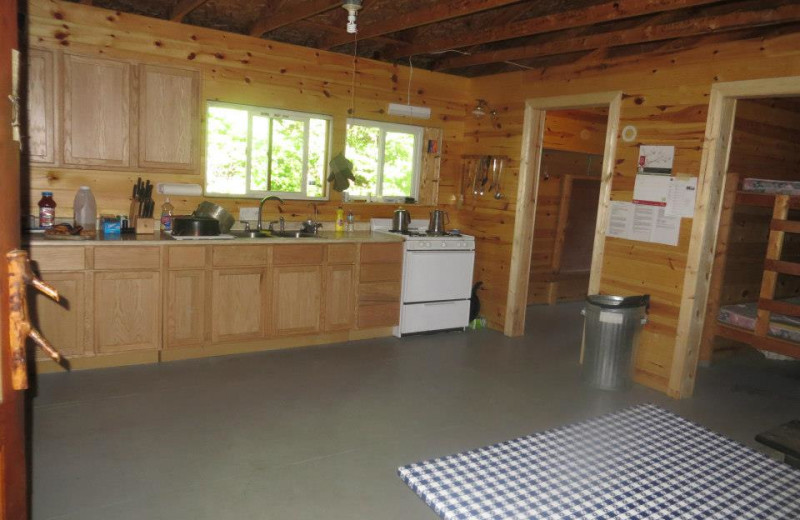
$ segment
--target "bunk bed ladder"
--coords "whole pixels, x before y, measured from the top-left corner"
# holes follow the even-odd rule
[[[800,306],[774,299],[779,274],[785,274],[800,276],[800,263],[784,261],[781,258],[786,233],[800,233],[800,221],[792,221],[788,219],[791,198],[787,195],[777,195],[775,199],[764,267],[764,271],[758,304],[757,318],[754,332],[755,336],[762,338],[768,336],[771,316],[773,312],[794,316],[800,316]]]

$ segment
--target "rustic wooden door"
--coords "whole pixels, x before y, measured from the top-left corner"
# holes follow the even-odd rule
[[[24,392],[13,390],[11,379],[11,364],[9,342],[9,313],[8,274],[5,253],[19,246],[20,201],[19,196],[19,147],[12,135],[12,114],[16,109],[12,104],[9,97],[12,93],[12,49],[18,49],[17,33],[17,0],[0,0],[0,254],[0,336],[0,460],[0,519],[27,519],[27,487],[24,424]]]

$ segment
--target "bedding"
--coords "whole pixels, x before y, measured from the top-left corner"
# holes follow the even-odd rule
[[[757,316],[757,302],[749,302],[740,304],[728,305],[721,307],[718,314],[718,321],[727,324],[750,330],[754,330]],[[800,318],[774,313],[772,312],[769,329],[769,335],[777,338],[800,343]],[[783,300],[789,303],[800,305],[800,296]]]

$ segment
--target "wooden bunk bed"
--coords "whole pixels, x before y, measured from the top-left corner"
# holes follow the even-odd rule
[[[726,183],[719,229],[716,253],[713,266],[709,297],[700,354],[701,361],[709,361],[713,354],[716,338],[722,338],[749,345],[757,349],[800,359],[800,338],[793,336],[789,340],[779,324],[790,322],[794,318],[800,318],[800,300],[787,301],[775,295],[780,275],[800,276],[800,261],[788,261],[783,254],[787,235],[800,235],[800,220],[789,220],[789,211],[800,209],[800,195],[761,193],[739,190],[739,175],[730,173]],[[760,289],[755,307],[755,320],[749,320],[747,328],[719,321],[720,310],[726,311],[722,299],[728,257],[731,247],[734,211],[742,207],[772,208],[772,216],[768,222],[769,230]]]

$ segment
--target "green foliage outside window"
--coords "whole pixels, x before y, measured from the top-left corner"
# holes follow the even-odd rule
[[[209,105],[208,110],[207,165],[206,191],[211,193],[261,196],[266,193],[276,193],[285,196],[316,198],[323,197],[328,148],[329,120],[303,114],[292,113],[266,114],[258,107],[236,107]],[[248,153],[248,132],[250,144]]]

